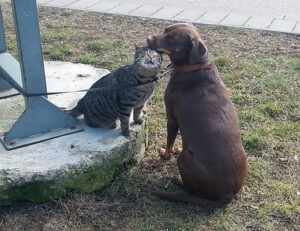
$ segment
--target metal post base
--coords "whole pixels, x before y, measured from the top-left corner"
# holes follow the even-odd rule
[[[46,99],[42,97],[36,97],[29,100],[26,109],[13,126],[10,131],[0,138],[5,148],[9,150],[26,146],[32,144],[47,140],[72,133],[78,132],[84,130],[78,125],[78,121],[51,103]]]

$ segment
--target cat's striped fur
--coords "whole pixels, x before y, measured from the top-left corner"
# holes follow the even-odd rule
[[[150,83],[145,85],[123,89],[107,91],[96,91],[88,92],[78,103],[76,107],[68,112],[75,117],[84,114],[85,121],[90,126],[94,127],[115,128],[117,119],[120,119],[121,125],[122,135],[129,136],[129,121],[130,115],[133,109],[133,118],[135,123],[140,124],[144,121],[140,117],[140,115],[144,105],[154,91],[154,83]],[[162,58],[159,53],[146,47],[141,48],[136,46],[136,51],[133,65],[124,66],[120,68],[96,81],[91,87],[92,88],[129,84],[137,84],[146,82],[153,79],[157,75],[162,63]]]

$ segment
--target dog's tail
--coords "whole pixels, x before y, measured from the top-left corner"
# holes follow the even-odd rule
[[[180,191],[176,192],[153,192],[152,194],[161,199],[171,201],[184,202],[198,205],[202,207],[212,207],[216,208],[218,207],[222,207],[228,204],[232,201],[232,197],[224,199],[218,200],[210,200],[202,198],[185,191]]]

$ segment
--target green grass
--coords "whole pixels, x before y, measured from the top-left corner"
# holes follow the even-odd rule
[[[273,118],[274,118],[279,115],[280,109],[280,107],[278,105],[274,104],[266,104],[268,105],[263,105],[262,107],[262,111],[267,115]]]
[[[287,65],[287,67],[294,69],[296,71],[300,71],[300,60],[298,59],[292,59],[288,61],[286,65]],[[298,75],[300,75],[299,72]]]
[[[105,40],[98,40],[87,43],[86,49],[94,55],[98,57],[97,61],[91,63],[96,63],[102,66],[107,66],[111,69],[113,70],[120,67],[120,66],[125,65],[131,64],[133,61],[132,53],[130,53],[124,49],[125,47],[125,41],[123,40],[107,40],[103,39]],[[82,61],[77,60],[81,63]],[[88,62],[82,62],[85,63],[90,63]]]
[[[243,142],[245,149],[251,151],[257,149],[262,146],[262,142],[258,135],[256,134],[252,134],[248,136],[244,136],[243,138]]]
[[[83,55],[77,58],[77,62],[85,64],[94,64],[98,62],[98,59],[96,55],[92,54],[87,54]]]
[[[90,42],[87,44],[87,48],[89,51],[96,52],[103,52],[108,51],[112,49],[115,49],[122,48],[125,43],[125,41],[123,40],[97,40],[99,41],[94,41]]]
[[[217,58],[212,61],[218,68],[230,67],[232,65],[233,61],[226,57],[219,57],[221,58]]]
[[[46,43],[48,42],[65,41],[71,40],[75,38],[75,33],[70,31],[71,32],[55,31],[51,31],[47,32],[41,33],[41,38],[42,42]]]
[[[51,50],[51,52],[49,54],[50,59],[55,60],[62,60],[66,57],[64,56],[68,56],[72,54],[72,52],[71,48],[64,46]]]

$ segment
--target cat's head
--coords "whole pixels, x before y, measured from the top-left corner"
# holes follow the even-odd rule
[[[151,77],[156,76],[159,71],[160,68],[162,63],[162,55],[157,52],[147,47],[140,47],[135,44],[135,53],[134,64],[136,67],[140,75],[147,77]]]

